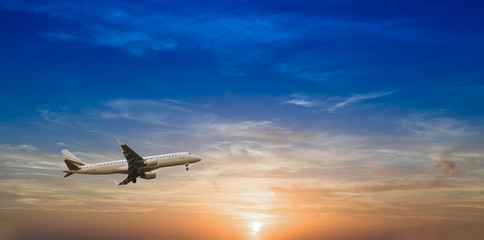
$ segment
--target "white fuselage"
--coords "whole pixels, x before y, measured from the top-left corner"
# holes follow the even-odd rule
[[[137,169],[138,173],[148,172],[159,168],[180,165],[184,165],[188,166],[188,164],[197,162],[201,160],[201,158],[194,154],[186,152],[180,152],[176,153],[148,156],[142,158],[146,161],[146,165]],[[80,169],[76,170],[70,170],[71,173],[84,174],[112,174],[117,173],[128,174],[128,164],[127,160],[118,160],[114,161],[104,162],[93,164],[85,164],[84,166],[80,166]]]

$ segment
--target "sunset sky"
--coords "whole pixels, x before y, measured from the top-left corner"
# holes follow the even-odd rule
[[[151,1],[18,1],[2,0],[0,8],[0,239],[11,240],[41,239],[103,239],[269,240],[312,239],[347,240],[359,239],[432,240],[478,240],[484,235],[484,5],[475,1],[305,1]],[[68,149],[86,163],[124,159],[117,138],[143,156],[182,151],[197,153],[203,160],[186,171],[184,166],[157,169],[157,178],[117,187],[112,180],[122,181],[127,175],[73,175],[64,179],[62,149]]]

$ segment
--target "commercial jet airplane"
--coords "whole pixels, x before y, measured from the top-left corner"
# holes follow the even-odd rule
[[[126,160],[121,160],[97,163],[95,164],[87,164],[83,162],[68,150],[66,149],[62,151],[68,169],[62,172],[68,173],[63,177],[67,177],[75,173],[82,174],[112,174],[117,173],[128,174],[126,179],[119,183],[115,182],[119,185],[125,185],[131,182],[136,183],[136,179],[139,177],[147,180],[156,178],[156,173],[151,171],[160,168],[181,165],[185,165],[187,172],[189,164],[201,161],[200,157],[194,154],[187,152],[182,152],[149,156],[145,157],[140,156],[128,146],[117,139],[123,150],[123,153]]]

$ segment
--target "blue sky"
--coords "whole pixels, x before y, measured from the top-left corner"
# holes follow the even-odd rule
[[[182,185],[184,189],[206,195],[213,205],[205,205],[197,201],[188,201],[193,195],[178,192],[179,199],[171,199],[164,193],[152,193],[183,214],[216,213],[250,221],[256,219],[268,226],[286,226],[264,210],[283,216],[313,211],[323,215],[337,213],[341,216],[372,216],[387,211],[395,218],[402,217],[405,210],[423,218],[431,218],[435,205],[449,211],[448,218],[464,225],[467,218],[483,222],[482,198],[475,193],[483,190],[479,179],[483,177],[484,70],[483,4],[472,1],[283,1],[276,2],[236,1],[121,1],[3,1],[0,5],[0,80],[0,154],[2,179],[22,190],[20,195],[14,194],[14,187],[3,186],[5,199],[0,202],[0,210],[45,211],[63,215],[70,203],[36,191],[33,185],[39,181],[48,183],[45,192],[64,193],[73,185],[83,193],[75,193],[93,213],[105,206],[84,196],[94,194],[82,184],[112,192],[111,176],[99,177],[73,176],[67,179],[60,178],[63,165],[60,149],[68,148],[89,162],[123,158],[114,138],[119,138],[143,155],[174,151],[193,151],[205,158],[197,174],[196,166],[189,179],[198,179],[201,186]],[[167,170],[167,176],[150,182],[149,186],[166,185],[165,181],[183,181],[179,171]],[[0,219],[12,240],[28,238],[15,231],[16,223]],[[316,224],[313,229],[292,233],[297,238],[321,236]],[[421,236],[397,224],[395,236]],[[275,199],[261,203],[256,197],[269,191]],[[149,212],[161,203],[152,199],[142,206]],[[372,239],[391,236],[376,230],[366,234]],[[337,204],[345,201],[355,203],[354,213]],[[113,199],[119,209],[131,203],[129,199]],[[333,234],[344,239],[354,239],[345,229]],[[429,230],[432,236],[447,236],[444,230]],[[61,206],[58,210],[49,204],[40,204],[48,199]],[[249,211],[230,211],[235,206],[244,206]],[[182,211],[174,200],[187,201]],[[366,208],[371,201],[382,205],[378,208]],[[235,198],[242,194],[250,197],[238,203]],[[442,206],[438,198],[448,200],[450,205]],[[402,209],[391,209],[396,202],[403,205]],[[324,196],[329,196],[327,204],[319,205]],[[248,186],[235,188],[243,179]],[[107,195],[94,193],[100,200]],[[63,181],[61,188],[52,183]],[[344,194],[333,189],[342,187]],[[412,196],[399,202],[402,196]],[[286,203],[277,197],[289,199]]]

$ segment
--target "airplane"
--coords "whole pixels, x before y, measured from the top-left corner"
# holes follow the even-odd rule
[[[90,164],[84,163],[67,149],[61,151],[65,159],[64,161],[68,168],[62,172],[68,173],[63,177],[65,178],[75,173],[80,174],[113,174],[115,173],[128,174],[127,178],[119,183],[115,181],[118,185],[125,185],[131,182],[136,183],[136,179],[139,177],[147,180],[156,178],[156,174],[153,170],[164,167],[176,166],[181,165],[185,165],[187,172],[189,169],[189,164],[201,161],[201,157],[189,152],[181,152],[157,155],[142,157],[139,155],[128,146],[117,139],[116,139],[123,149],[123,154],[126,160],[120,160]]]

